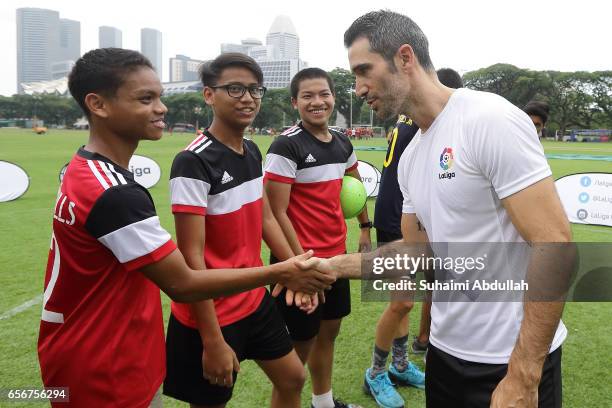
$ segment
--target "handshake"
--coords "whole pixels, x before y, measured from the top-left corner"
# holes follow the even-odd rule
[[[303,311],[309,314],[315,311],[319,303],[323,303],[325,299],[324,295],[324,291],[331,288],[331,284],[341,277],[333,259],[325,259],[312,256],[314,251],[310,250],[303,254],[296,256],[285,261],[274,265],[276,276],[276,284],[271,294],[275,297],[279,296],[286,287],[285,298],[287,305],[294,304]]]

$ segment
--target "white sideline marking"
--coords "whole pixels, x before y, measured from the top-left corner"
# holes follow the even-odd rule
[[[0,320],[8,319],[19,313],[23,312],[33,306],[42,303],[42,296],[36,296],[36,297],[12,309],[11,309],[0,315]]]

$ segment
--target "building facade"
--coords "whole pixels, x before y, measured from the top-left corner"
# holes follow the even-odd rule
[[[266,39],[266,43],[264,46],[258,39],[246,39],[241,41],[241,44],[230,44],[226,43],[221,45],[221,53],[232,52],[239,52],[248,55],[257,61],[261,67],[264,75],[264,86],[271,89],[278,88],[285,88],[289,86],[291,80],[296,73],[308,65],[299,58],[300,54],[299,49],[299,38],[295,28],[288,16],[277,16],[269,29]]]
[[[266,37],[266,44],[274,47],[277,52],[275,58],[283,60],[299,59],[299,38],[292,22],[288,16],[281,15],[276,17]]]
[[[141,53],[149,59],[153,65],[161,81],[162,75],[162,33],[157,30],[149,28],[143,28],[141,31]]]
[[[170,58],[169,63],[169,82],[197,81],[199,78],[199,67],[204,61],[192,59],[184,55],[177,54],[175,58]]]
[[[74,20],[64,19],[60,19],[60,36],[59,40],[60,54],[60,61],[70,61],[75,62],[81,57],[81,31],[80,22]]]
[[[122,31],[114,27],[108,26],[99,26],[99,48],[122,48]]]
[[[16,10],[17,34],[17,89],[19,94],[23,93],[22,83],[52,80],[52,75],[51,65],[61,60],[59,47],[60,39],[60,23],[59,12],[51,10],[36,8],[20,8]]]

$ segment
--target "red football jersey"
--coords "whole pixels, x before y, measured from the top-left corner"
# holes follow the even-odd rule
[[[45,387],[69,387],[70,404],[55,404],[59,407],[147,407],[165,377],[165,354],[163,322],[159,289],[137,269],[166,257],[176,248],[170,236],[161,226],[152,200],[147,190],[135,182],[132,174],[103,156],[80,149],[69,164],[59,190],[53,216],[53,231],[45,279],[42,316],[38,344],[38,351],[43,381]]]
[[[208,131],[198,137],[184,150],[177,155],[173,162],[170,178],[170,188],[173,213],[187,213],[205,216],[205,229],[204,260],[207,268],[240,268],[261,266],[261,246],[263,222],[263,195],[262,156],[255,142],[244,139],[244,154],[240,155],[217,140]],[[215,310],[220,327],[226,326],[244,318],[256,311],[264,296],[265,288],[258,288],[233,295],[214,299]],[[193,328],[198,328],[189,304],[172,302],[172,314],[183,324]]]
[[[346,226],[340,203],[340,193],[342,186],[342,178],[346,172],[357,168],[358,162],[349,139],[343,134],[334,130],[329,130],[332,137],[331,142],[322,142],[308,132],[300,123],[277,137],[271,145],[266,157],[265,179],[285,183],[292,184],[287,212],[301,245],[304,250],[312,249],[315,256],[327,258],[346,252]]]

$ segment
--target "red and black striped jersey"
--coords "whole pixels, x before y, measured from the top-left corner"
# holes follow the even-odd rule
[[[176,248],[169,234],[161,226],[151,197],[146,189],[135,182],[132,174],[101,155],[89,152],[81,148],[69,163],[58,193],[54,211],[53,230],[45,279],[42,316],[38,344],[38,351],[43,381],[45,387],[69,387],[70,406],[122,406],[147,407],[165,377],[165,355],[163,322],[159,289],[137,269],[164,258]]]
[[[176,156],[173,162],[170,178],[170,185],[172,208],[173,213],[187,213],[205,216],[205,232],[204,259],[207,269],[255,267],[261,266],[261,247],[263,220],[263,197],[262,156],[256,144],[248,139],[243,141],[244,154],[240,154],[227,147],[207,131],[198,137]],[[220,326],[225,326],[242,319],[255,311],[263,299],[265,287],[252,290],[214,300],[216,313]],[[172,303],[172,312],[181,323],[196,329],[196,322],[188,304]]]
[[[292,184],[287,214],[291,221],[303,250],[313,249],[315,256],[329,257],[344,253],[346,249],[346,227],[340,203],[340,193],[345,172],[357,168],[357,161],[352,145],[347,137],[341,133],[330,129],[332,139],[329,143],[321,141],[308,132],[300,123],[277,137],[270,147],[266,156],[265,171],[265,179]]]

